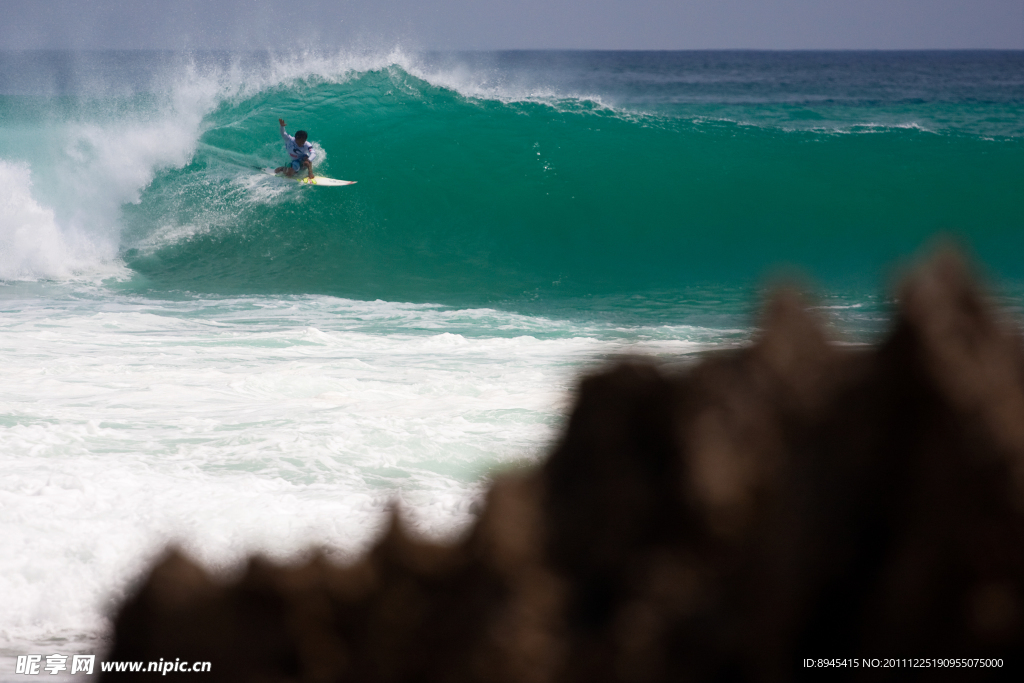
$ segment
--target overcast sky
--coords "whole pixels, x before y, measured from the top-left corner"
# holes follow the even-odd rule
[[[1024,49],[1024,0],[308,0],[304,2],[272,2],[268,0],[0,0],[0,49],[43,48],[326,48],[402,46],[411,49],[950,49],[979,48]]]

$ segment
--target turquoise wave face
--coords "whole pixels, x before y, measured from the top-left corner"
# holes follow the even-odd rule
[[[953,235],[1001,275],[1020,279],[1024,204],[1024,139],[853,125],[842,132],[744,125],[732,122],[624,112],[579,99],[540,102],[475,99],[429,83],[394,67],[360,74],[340,83],[312,77],[223,103],[207,117],[198,152],[187,167],[160,173],[138,203],[124,207],[126,263],[144,277],[144,286],[218,293],[320,293],[359,298],[472,303],[536,296],[556,298],[672,290],[703,282],[743,283],[790,265],[821,281],[878,281],[879,275],[938,234]],[[285,118],[291,132],[302,127],[327,154],[317,170],[327,176],[359,181],[347,188],[306,188],[261,175],[252,167],[279,165],[285,160],[275,121]]]

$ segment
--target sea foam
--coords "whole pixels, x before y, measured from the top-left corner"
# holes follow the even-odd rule
[[[8,286],[0,321],[6,386],[0,397],[0,447],[5,475],[0,482],[0,605],[0,649],[22,654],[45,643],[79,643],[78,650],[96,652],[109,606],[127,594],[131,578],[169,542],[178,542],[212,566],[227,567],[251,551],[283,559],[312,544],[327,546],[336,557],[349,557],[376,538],[389,505],[398,504],[418,531],[433,538],[455,535],[472,520],[474,507],[491,471],[537,458],[559,422],[575,369],[595,356],[634,348],[675,354],[699,350],[713,332],[694,328],[647,331],[663,338],[632,348],[611,329],[489,310],[309,297],[162,300],[103,295],[65,283],[40,300],[27,283]]]

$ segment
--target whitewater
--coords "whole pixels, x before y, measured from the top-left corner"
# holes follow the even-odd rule
[[[892,279],[941,234],[973,255],[1011,311],[1024,302],[1024,52],[848,53],[668,53],[544,52],[413,54],[395,50],[375,53],[267,54],[124,52],[0,52],[0,537],[0,680],[14,679],[14,657],[28,653],[102,654],[108,618],[140,573],[171,542],[211,568],[227,572],[254,551],[285,561],[317,546],[344,562],[375,539],[392,508],[428,538],[451,538],[470,525],[489,481],[502,471],[529,466],[545,456],[565,417],[580,373],[622,354],[644,354],[683,368],[706,352],[745,344],[755,335],[760,302],[777,278],[804,283],[839,340],[858,344],[876,338],[889,318]],[[281,164],[277,118],[310,131],[323,175],[360,181],[347,188],[307,188],[265,176],[256,169]]]

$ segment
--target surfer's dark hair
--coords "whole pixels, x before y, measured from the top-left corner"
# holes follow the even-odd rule
[[[309,137],[308,136],[307,132],[303,130],[300,130],[295,132],[295,138],[307,139]]]

